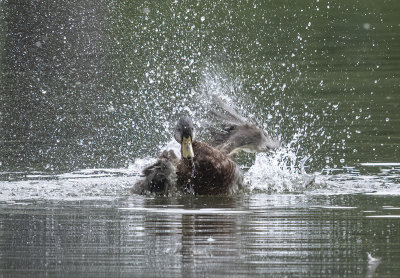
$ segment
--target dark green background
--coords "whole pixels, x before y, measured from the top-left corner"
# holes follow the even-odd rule
[[[142,1],[102,1],[1,1],[0,34],[1,58],[0,113],[0,170],[5,171],[42,171],[57,172],[92,167],[119,167],[127,165],[135,158],[155,155],[161,146],[171,138],[171,130],[180,111],[191,110],[197,122],[205,115],[201,107],[205,93],[218,92],[231,96],[243,114],[262,125],[286,143],[293,142],[292,147],[299,157],[310,156],[310,170],[321,170],[327,167],[357,166],[360,162],[399,162],[400,144],[400,1]]]

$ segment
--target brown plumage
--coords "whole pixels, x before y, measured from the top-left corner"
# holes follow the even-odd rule
[[[204,195],[229,195],[238,191],[243,182],[243,173],[237,164],[225,154],[218,150],[202,142],[196,141],[192,143],[194,155],[193,159],[182,158],[177,165],[177,187],[180,191]]]

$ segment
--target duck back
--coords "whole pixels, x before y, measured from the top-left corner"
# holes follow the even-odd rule
[[[241,170],[233,160],[225,154],[218,150],[204,143],[194,140],[193,145],[194,156],[193,161],[189,159],[181,159],[177,167],[177,185],[180,190],[191,192],[201,195],[229,195],[237,192],[243,181],[243,174]]]

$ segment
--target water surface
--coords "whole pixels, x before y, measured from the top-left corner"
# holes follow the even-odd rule
[[[191,197],[177,198],[132,196],[109,201],[47,201],[2,203],[0,223],[2,230],[0,244],[2,248],[1,272],[14,275],[28,274],[38,276],[50,275],[81,276],[91,275],[133,277],[217,276],[224,277],[260,276],[365,277],[395,277],[400,274],[399,259],[400,238],[399,217],[400,202],[398,196],[351,195],[257,195],[227,198],[205,197]],[[368,261],[368,253],[379,261],[375,262]]]

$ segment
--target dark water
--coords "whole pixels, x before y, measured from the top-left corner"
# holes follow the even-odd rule
[[[69,276],[174,277],[178,276],[223,277],[265,276],[350,277],[397,277],[400,273],[400,232],[398,211],[400,207],[399,198],[365,195],[325,196],[295,195],[259,195],[230,198],[207,197],[163,198],[128,197],[124,199],[106,201],[54,202],[42,201],[13,204],[2,204],[0,223],[1,231],[1,270],[4,275]],[[380,260],[374,262],[368,261],[368,252]]]
[[[396,1],[158,1],[0,1],[0,276],[128,276],[133,277],[208,276],[235,276],[396,277],[400,275],[400,92],[400,2]],[[141,169],[171,140],[171,129],[182,110],[192,114],[201,139],[207,138],[201,124],[208,114],[211,94],[216,94],[235,106],[239,112],[281,140],[283,147],[273,155],[244,155],[239,158],[249,190],[247,194],[230,197],[195,197],[191,196],[155,197],[129,196],[129,189],[137,180]],[[316,182],[308,184],[313,175]]]

